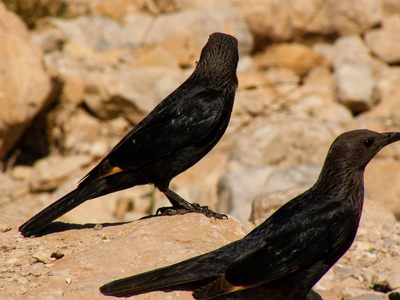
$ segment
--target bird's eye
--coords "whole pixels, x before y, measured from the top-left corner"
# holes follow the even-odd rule
[[[373,145],[374,141],[373,139],[368,139],[364,140],[363,144],[367,147],[369,147]]]

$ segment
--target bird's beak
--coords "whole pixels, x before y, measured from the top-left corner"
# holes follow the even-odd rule
[[[382,147],[386,146],[387,145],[400,140],[400,132],[389,132],[385,133],[382,133],[382,134],[385,138],[382,142]]]

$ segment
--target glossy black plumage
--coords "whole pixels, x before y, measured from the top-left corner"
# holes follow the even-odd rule
[[[232,295],[232,299],[247,289],[258,286],[266,299],[319,299],[311,290],[314,285],[350,247],[355,238],[363,206],[364,190],[363,178],[364,170],[369,161],[385,146],[400,139],[400,133],[385,133],[381,134],[367,130],[355,130],[340,135],[332,144],[317,182],[307,191],[288,202],[241,240],[234,242],[216,250],[170,266],[111,282],[99,288],[103,294],[122,297],[134,295],[155,290],[164,290],[185,289],[194,290],[193,296],[197,299],[211,299],[226,294]]]
[[[227,216],[212,211],[197,204],[191,204],[169,189],[169,184],[172,178],[194,165],[211,150],[224,134],[229,122],[233,106],[235,94],[238,83],[236,73],[238,58],[238,42],[234,37],[220,33],[213,33],[201,53],[200,59],[194,71],[186,81],[167,97],[120,141],[102,161],[81,180],[77,188],[37,214],[18,228],[24,236],[35,235],[53,221],[75,207],[88,200],[137,185],[148,184],[153,184],[170,199],[172,207],[158,209],[163,214],[170,214],[192,212],[200,212],[210,217],[223,218]]]

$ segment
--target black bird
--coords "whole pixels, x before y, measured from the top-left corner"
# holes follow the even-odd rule
[[[226,218],[226,215],[216,213],[196,203],[191,204],[169,189],[170,181],[176,176],[192,166],[202,158],[213,148],[223,135],[228,125],[233,107],[235,94],[238,84],[236,73],[238,61],[238,40],[232,36],[221,33],[213,33],[204,47],[199,60],[194,71],[188,79],[158,105],[116,145],[102,161],[81,180],[77,188],[43,210],[19,227],[19,231],[25,236],[35,235],[53,221],[87,200],[138,185],[153,184],[171,201],[172,207],[160,208],[156,213],[171,214],[193,212],[202,213],[209,217]]]
[[[349,248],[354,241],[362,212],[364,193],[363,173],[366,165],[383,147],[400,139],[400,133],[378,133],[367,130],[356,130],[344,133],[337,138],[331,146],[318,179],[310,189],[285,204],[269,218],[242,239],[210,252],[173,265],[111,282],[102,286],[100,290],[103,294],[124,297],[156,290],[168,291],[181,289],[194,290],[193,295],[195,299],[210,299],[218,296],[251,288],[258,287],[267,295],[265,299],[309,299],[314,285],[337,261]]]

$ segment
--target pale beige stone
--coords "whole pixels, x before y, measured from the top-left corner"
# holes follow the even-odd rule
[[[14,13],[7,11],[4,4],[0,2],[0,17],[2,26],[0,26],[0,38],[2,45],[0,48],[0,66],[1,64],[0,76],[0,159],[3,159],[8,152],[15,145],[34,117],[46,104],[46,100],[50,90],[50,82],[48,77],[43,70],[42,61],[42,54],[38,46],[30,41],[28,30],[20,19]]]

